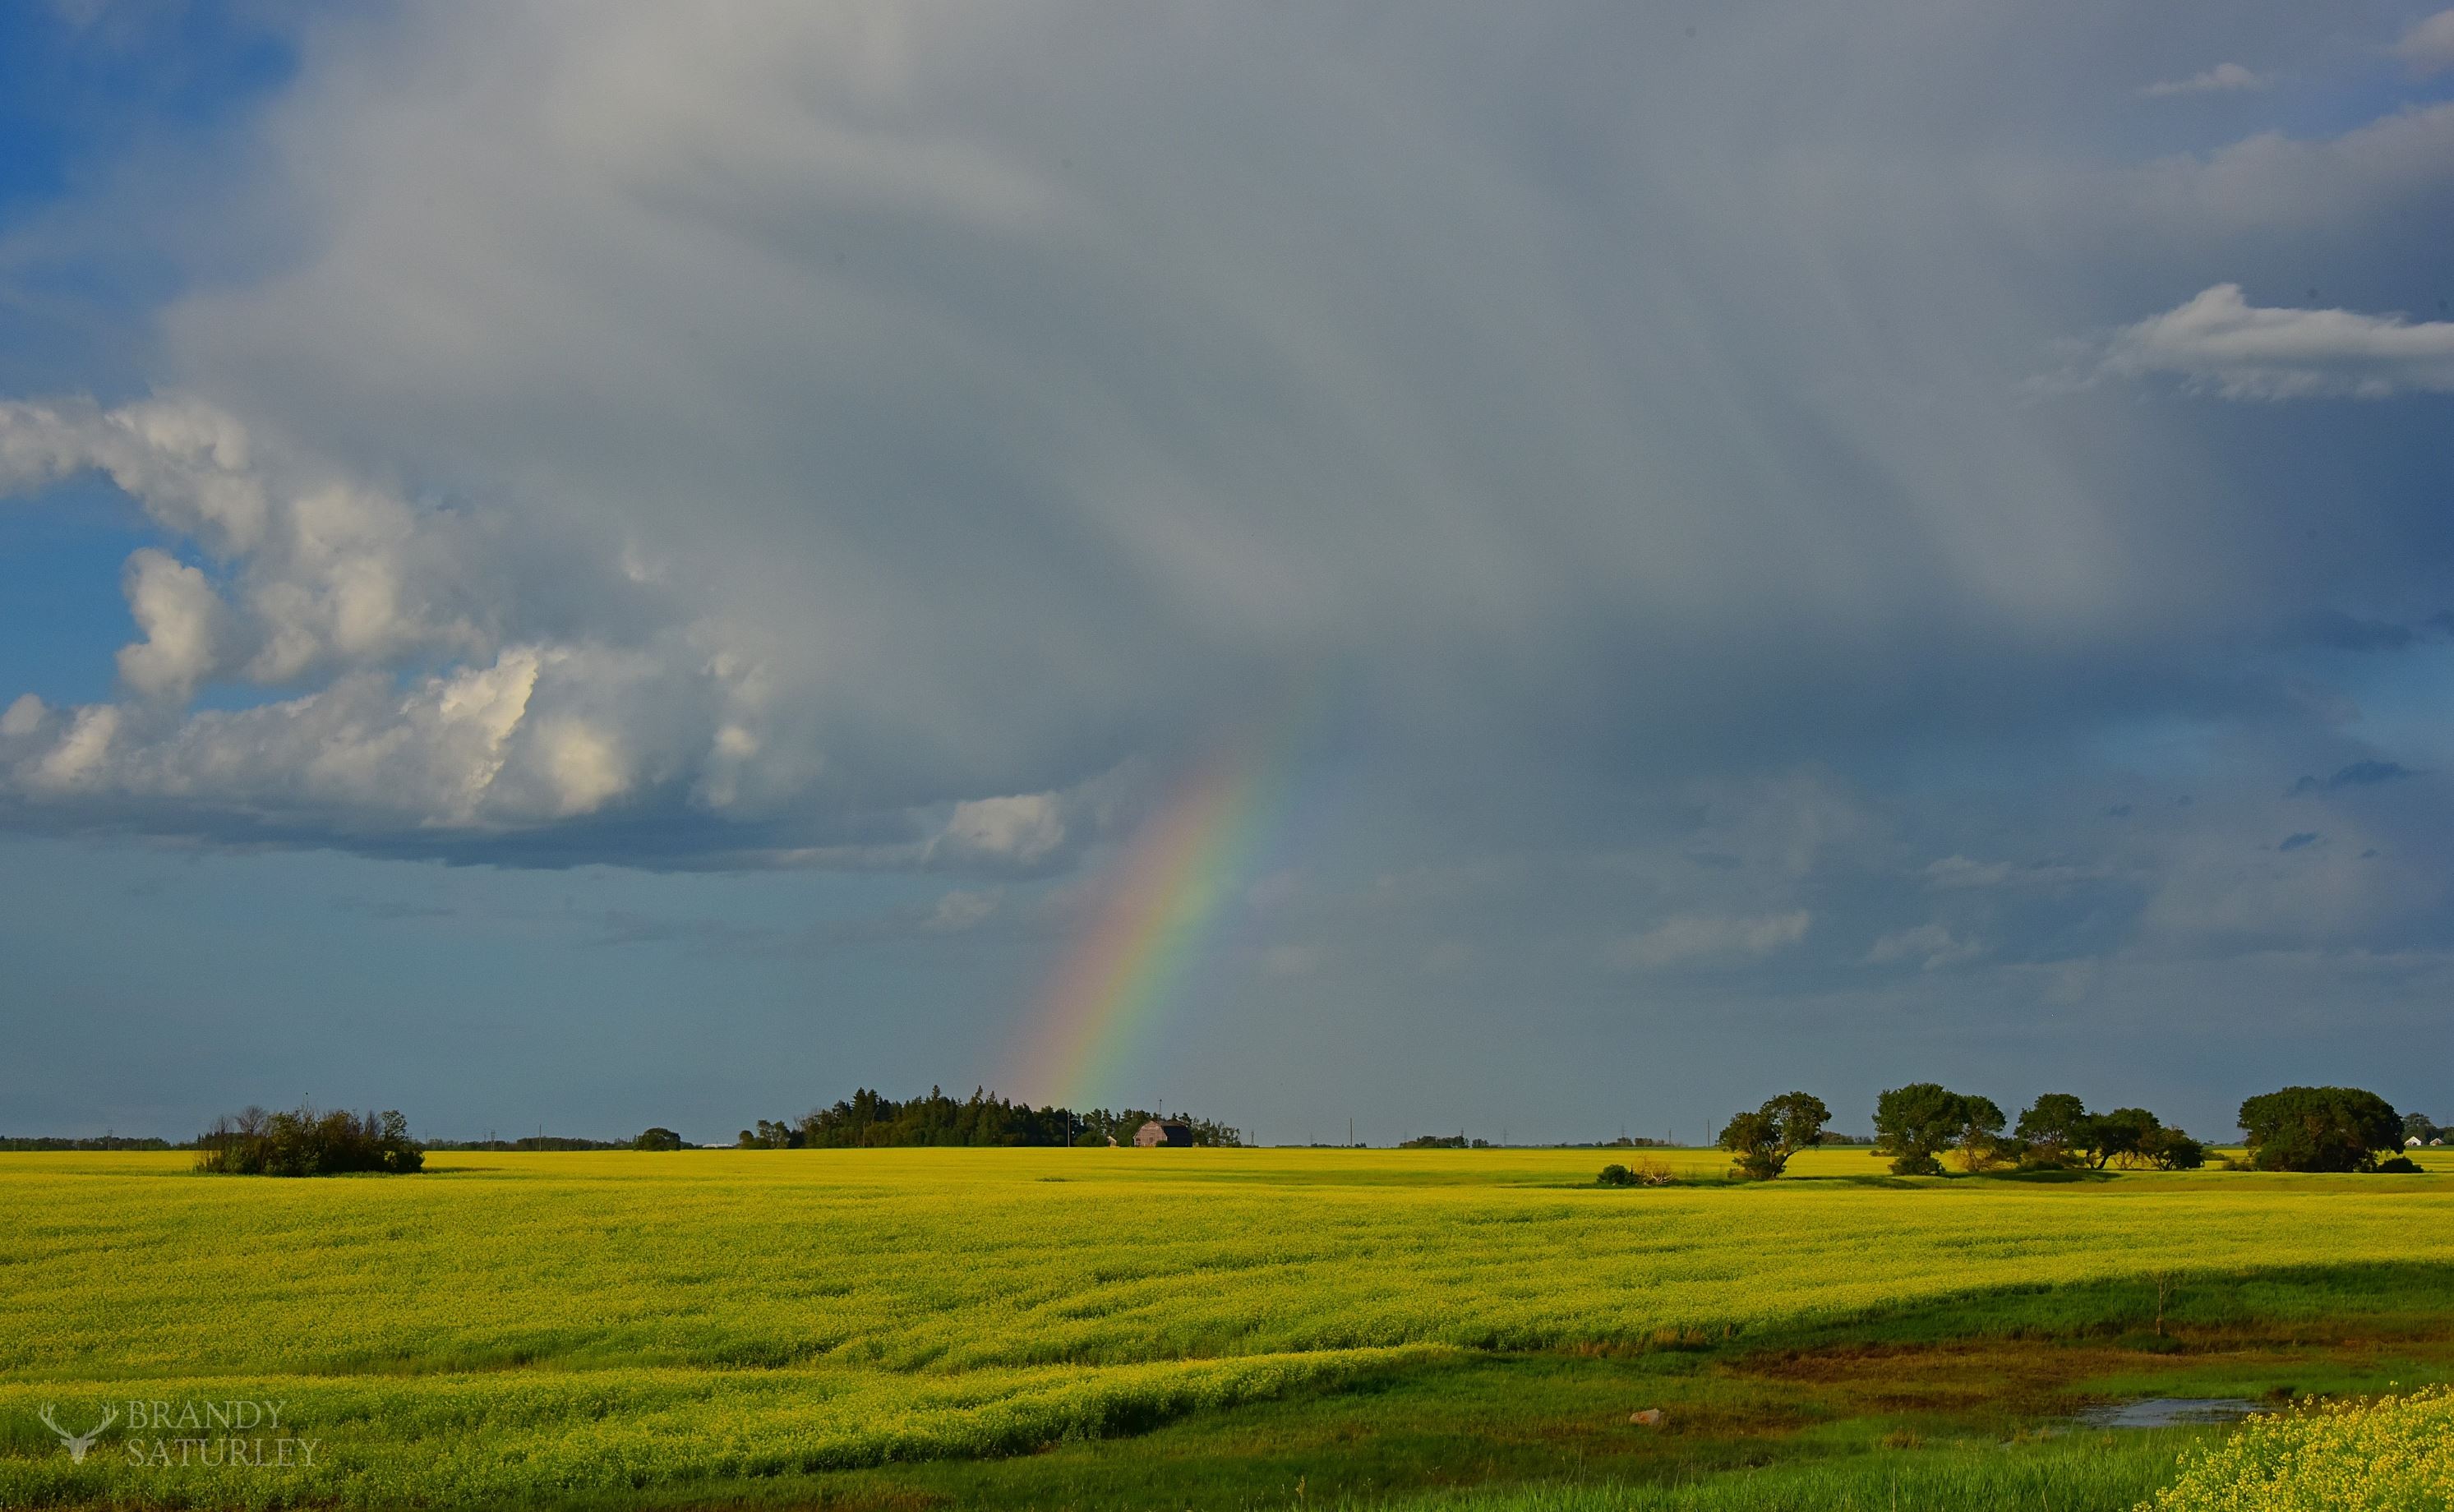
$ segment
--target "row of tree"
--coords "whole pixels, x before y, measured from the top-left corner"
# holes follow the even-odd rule
[[[1059,1107],[1036,1108],[976,1088],[969,1099],[955,1099],[934,1085],[928,1097],[897,1101],[864,1087],[849,1099],[791,1120],[759,1119],[754,1128],[740,1131],[736,1143],[741,1148],[843,1148],[910,1146],[1048,1146],[1129,1144],[1143,1124],[1160,1116],[1143,1109],[1096,1109],[1081,1113]],[[1244,1142],[1240,1131],[1210,1119],[1178,1116],[1168,1120],[1186,1124],[1195,1145],[1237,1146]]]
[[[1876,1151],[1892,1156],[1891,1170],[1901,1175],[1941,1175],[1945,1155],[1969,1173],[2013,1165],[2025,1169],[2103,1168],[2112,1163],[2175,1170],[2198,1169],[2207,1159],[2205,1144],[2140,1107],[2092,1113],[2079,1097],[2066,1093],[2042,1094],[2009,1125],[2001,1107],[1984,1096],[1955,1092],[1936,1082],[1917,1082],[1880,1093],[1875,1115]],[[2244,1100],[2240,1111],[2248,1165],[2255,1169],[2336,1172],[2418,1169],[2405,1158],[2378,1159],[2416,1135],[2383,1099],[2360,1089],[2291,1087]],[[1734,1155],[1734,1174],[1756,1180],[1778,1178],[1797,1152],[1822,1141],[1830,1113],[1820,1098],[1791,1091],[1736,1117],[1720,1131],[1717,1144]]]
[[[2004,1111],[1989,1098],[1955,1092],[1927,1081],[1885,1091],[1879,1098],[1875,1120],[1878,1152],[1893,1155],[1892,1170],[1901,1174],[1938,1174],[1944,1152],[1971,1173],[2014,1164],[2032,1170],[2083,1166],[2099,1169],[2115,1162],[2171,1170],[2196,1169],[2205,1163],[2205,1145],[2143,1108],[2130,1107],[2094,1115],[2075,1094],[2048,1093],[2038,1098],[2006,1134]]]
[[[493,1137],[483,1139],[457,1140],[432,1139],[421,1141],[421,1148],[432,1151],[469,1152],[574,1152],[626,1150],[640,1147],[635,1139],[600,1140],[580,1137],[540,1135],[506,1139]]]

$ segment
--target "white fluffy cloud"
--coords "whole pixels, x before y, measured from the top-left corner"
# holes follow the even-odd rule
[[[517,647],[490,665],[427,677],[402,691],[381,673],[354,673],[298,698],[238,711],[202,711],[160,725],[146,712],[97,705],[74,711],[37,710],[0,732],[0,766],[23,791],[51,796],[108,794],[144,804],[250,812],[266,821],[352,830],[431,826],[458,827],[571,817],[594,812],[638,780],[635,759],[614,731],[574,713],[532,716],[533,706],[555,699],[555,687],[588,683],[592,670],[573,666],[573,654]]]
[[[2126,375],[2171,374],[2210,389],[2227,398],[2266,400],[2332,395],[2379,398],[2404,392],[2454,393],[2454,322],[2412,322],[2401,315],[2376,315],[2337,309],[2262,308],[2249,305],[2239,284],[2213,285],[2176,309],[2122,329],[2103,358],[2106,371]]]
[[[1043,794],[968,800],[955,804],[941,835],[941,843],[959,853],[1028,864],[1043,858],[1062,843],[1067,833],[1056,796]]]
[[[119,651],[117,659],[121,678],[140,693],[187,698],[201,679],[217,670],[229,636],[228,613],[218,594],[201,571],[150,547],[131,554],[125,575],[125,593],[131,615],[145,638]]]
[[[495,648],[503,587],[481,564],[488,543],[463,517],[426,510],[288,459],[270,458],[235,417],[196,398],[159,398],[107,410],[82,399],[0,402],[0,494],[27,493],[86,471],[101,472],[139,505],[153,523],[228,575],[224,583],[157,549],[131,556],[124,589],[144,639],[121,655],[122,675],[139,692],[185,696],[202,680],[219,677],[279,685],[313,673],[389,664],[422,655],[483,655]]]

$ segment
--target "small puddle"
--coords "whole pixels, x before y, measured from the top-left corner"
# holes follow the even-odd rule
[[[2238,1398],[2210,1399],[2159,1398],[2088,1408],[2077,1414],[2077,1421],[2087,1427],[2145,1429],[2232,1422],[2261,1409],[2259,1402]]]

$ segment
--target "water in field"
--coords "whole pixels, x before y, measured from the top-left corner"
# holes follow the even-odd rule
[[[2243,1398],[2157,1398],[2088,1408],[2077,1416],[2085,1426],[2101,1428],[2159,1428],[2231,1422],[2258,1410],[2258,1403]]]

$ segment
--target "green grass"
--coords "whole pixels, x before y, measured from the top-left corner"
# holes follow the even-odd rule
[[[1863,1151],[1814,1151],[1779,1185],[1599,1190],[1590,1181],[1607,1152],[877,1151],[438,1156],[429,1176],[281,1182],[193,1178],[174,1155],[0,1155],[0,1502],[572,1504],[1276,1506],[1543,1482],[1639,1500],[1591,1505],[1802,1505],[1901,1478],[1902,1505],[1996,1505],[1962,1488],[2042,1474],[2136,1501],[2149,1457],[2134,1434],[2097,1446],[2034,1435],[2087,1400],[2133,1395],[2358,1391],[2444,1376],[2454,1341],[2454,1184],[2429,1179],[2125,1174],[2077,1182],[1893,1180]],[[277,1396],[328,1456],[311,1471],[178,1471],[96,1455],[75,1467],[31,1413],[48,1401],[81,1427],[112,1401]],[[1662,1406],[1660,1429],[1629,1424],[1631,1410]],[[1700,1175],[1723,1166],[1701,1151],[1680,1159]]]
[[[1822,1462],[1652,1484],[1529,1486],[1459,1492],[1407,1501],[1405,1512],[2128,1512],[2172,1477],[2177,1453],[2204,1436],[2160,1432],[2090,1435],[2049,1442],[1957,1445],[1904,1454],[1863,1453]]]

